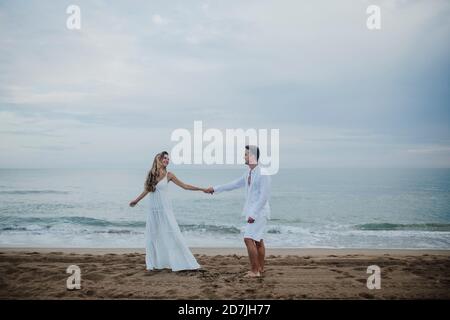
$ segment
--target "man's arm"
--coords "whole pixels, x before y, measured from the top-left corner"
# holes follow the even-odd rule
[[[215,186],[211,189],[213,189],[213,192],[217,192],[230,191],[236,189],[241,188],[245,186],[245,175],[243,175],[243,176],[229,183],[221,185]]]

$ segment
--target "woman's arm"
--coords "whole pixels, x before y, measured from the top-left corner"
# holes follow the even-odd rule
[[[132,207],[133,207],[143,198],[150,192],[146,190],[144,190],[135,200],[131,201],[129,205]]]
[[[173,181],[176,185],[186,190],[199,191],[203,191],[206,189],[187,184],[178,179],[173,173],[169,172],[168,173],[168,179],[169,181]]]

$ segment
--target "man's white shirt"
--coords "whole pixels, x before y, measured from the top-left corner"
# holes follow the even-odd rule
[[[265,217],[270,220],[270,206],[269,202],[271,182],[270,175],[265,175],[261,174],[261,168],[257,166],[252,170],[249,168],[243,175],[243,176],[229,183],[213,187],[215,193],[219,193],[225,191],[229,191],[245,187],[245,204],[242,213],[242,215],[246,217],[246,221],[250,217],[256,220],[260,217]],[[251,172],[251,181],[249,186],[248,184],[248,178]]]

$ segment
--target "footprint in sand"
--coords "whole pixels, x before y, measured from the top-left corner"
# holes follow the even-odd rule
[[[94,290],[88,290],[86,293],[86,295],[91,296],[92,296],[96,293],[95,292]]]
[[[375,296],[371,294],[367,293],[360,293],[359,296],[360,297],[367,299],[371,299],[375,298]]]
[[[367,269],[363,267],[356,267],[358,268],[353,268],[354,271],[366,271]]]
[[[348,278],[356,278],[348,272],[344,271],[343,270],[342,275]]]
[[[170,294],[170,295],[178,293],[176,292],[178,291],[174,289],[170,289],[166,291],[165,290],[165,294]]]
[[[334,269],[329,269],[332,271],[338,273],[343,273],[343,271],[342,270]]]
[[[346,280],[354,278],[353,276],[346,274],[344,274],[344,275],[336,277],[335,279],[348,279]]]

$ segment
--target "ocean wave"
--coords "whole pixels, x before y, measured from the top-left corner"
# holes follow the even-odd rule
[[[29,217],[7,216],[5,217],[0,217],[0,231],[32,231],[48,229],[58,229],[62,228],[67,229],[68,226],[90,227],[85,231],[92,232],[125,233],[123,232],[118,232],[117,229],[133,232],[137,229],[145,229],[146,221],[113,221],[102,219],[78,216],[50,217]],[[193,224],[189,224],[179,223],[180,231],[191,233],[226,234],[232,235],[241,233],[242,225],[222,224],[207,224],[203,223]],[[267,233],[272,234],[301,234],[310,232],[309,229],[301,227],[277,224],[268,226]],[[110,232],[107,230],[115,230]]]
[[[0,218],[0,232],[22,232],[50,229],[55,230],[73,228],[77,229],[84,228],[89,232],[114,233],[131,233],[145,229],[146,221],[126,220],[113,221],[105,219],[77,216],[49,217],[34,217],[4,216]],[[450,224],[436,223],[409,224],[379,223],[357,224],[339,231],[346,232],[353,230],[366,231],[411,231],[434,232],[450,232]],[[185,224],[182,223],[178,225],[182,231],[195,234],[196,233],[233,235],[241,232],[242,225],[224,224],[211,224],[199,223]],[[288,235],[292,234],[305,235],[327,234],[335,232],[337,230],[324,228],[318,229],[316,227],[296,226],[281,224],[273,224],[268,226],[266,230],[268,234],[276,235],[283,234]]]
[[[363,224],[354,226],[357,230],[378,231],[393,231],[397,230],[414,231],[450,231],[450,224],[435,223],[413,224],[404,224],[382,223],[371,223],[367,224]]]
[[[28,231],[30,230],[25,227],[13,226],[9,227],[6,227],[0,228],[1,231]]]
[[[232,226],[220,225],[195,224],[181,224],[179,228],[183,231],[191,231],[212,232],[219,233],[234,234],[238,234],[240,233],[240,229],[236,227]]]
[[[128,228],[133,229],[139,228],[141,229],[145,228],[145,221],[112,221],[87,217],[74,216],[74,217],[67,216],[63,217],[24,217],[11,216],[7,217],[0,217],[0,231],[30,231],[29,226],[39,226],[43,229],[47,229],[62,224],[67,224],[92,227],[96,227],[100,229],[105,228],[121,228],[122,231],[107,229],[109,230],[98,230],[93,232],[124,233],[126,229],[131,232]],[[231,225],[220,225],[198,224],[180,224],[179,226],[182,231],[207,232],[229,234],[236,234],[240,233],[240,229]]]
[[[98,230],[93,232],[99,234],[105,233],[108,234],[140,234],[137,232],[135,232],[131,230],[125,230],[121,229],[119,230],[110,229],[108,230]]]
[[[68,224],[104,227],[130,227],[132,228],[145,227],[145,221],[112,221],[87,217],[74,216],[56,217],[24,217],[10,216],[8,217],[0,217],[0,223],[8,227],[12,225],[25,225],[34,224],[43,225]]]

